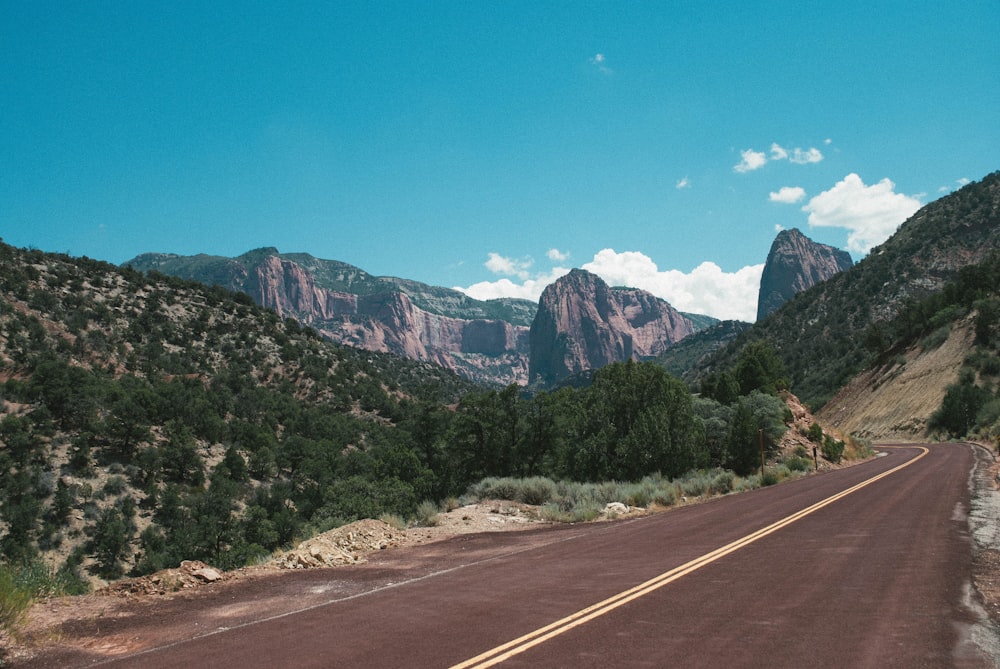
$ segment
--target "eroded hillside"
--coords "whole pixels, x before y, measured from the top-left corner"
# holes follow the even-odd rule
[[[941,406],[948,386],[956,383],[965,358],[972,346],[975,338],[973,317],[966,317],[952,328],[948,337],[940,346],[927,348],[917,343],[884,364],[869,369],[855,377],[830,400],[819,413],[821,420],[845,433],[876,441],[895,440],[920,440],[925,438],[930,418]]]

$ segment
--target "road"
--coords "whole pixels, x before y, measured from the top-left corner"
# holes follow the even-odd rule
[[[966,605],[972,552],[966,519],[973,454],[969,445],[885,448],[887,455],[861,465],[628,521],[465,538],[411,549],[404,557],[385,555],[364,566],[284,576],[284,609],[259,592],[234,593],[199,612],[200,636],[113,660],[79,656],[59,658],[60,666],[253,668],[258,667],[848,667],[994,667],[968,639],[975,617]],[[288,598],[290,583],[300,583],[301,599]]]

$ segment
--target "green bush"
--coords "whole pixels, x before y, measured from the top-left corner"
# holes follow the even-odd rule
[[[842,457],[845,447],[845,443],[825,435],[822,447],[822,451],[824,458],[834,463],[839,463]]]
[[[791,472],[807,472],[813,468],[813,462],[807,458],[796,455],[797,456],[792,456],[785,459],[784,464]]]

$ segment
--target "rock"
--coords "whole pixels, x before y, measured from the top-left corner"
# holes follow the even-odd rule
[[[192,572],[192,575],[204,581],[209,583],[218,581],[222,579],[222,574],[214,568],[209,567],[205,567]]]
[[[295,549],[275,557],[274,562],[279,568],[294,569],[325,567],[363,562],[368,553],[385,549],[400,544],[405,538],[405,532],[394,528],[386,523],[375,520],[361,520],[316,536],[301,543]]]
[[[550,385],[570,376],[615,362],[653,357],[695,331],[694,324],[668,303],[645,291],[628,288],[614,289],[597,276],[584,270],[575,269],[544,289],[529,335],[529,378]]]
[[[772,244],[763,270],[759,292],[757,317],[758,321],[778,308],[796,294],[853,266],[853,261],[848,253],[830,246],[813,242],[797,229],[780,231]]]
[[[616,514],[620,515],[628,513],[630,509],[628,506],[620,502],[612,502],[605,505],[604,512],[606,514]]]

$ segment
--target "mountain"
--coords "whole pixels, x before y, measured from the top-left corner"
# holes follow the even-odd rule
[[[261,248],[235,258],[201,255],[143,254],[125,264],[138,270],[159,272],[250,294],[256,303],[312,327],[333,341],[372,351],[389,352],[402,357],[439,364],[477,382],[496,384],[527,383],[528,330],[538,307],[528,300],[504,299],[479,302],[458,291],[393,277],[377,277],[347,263],[319,259],[305,253],[282,254],[273,248]]]
[[[654,357],[673,344],[696,331],[694,324],[666,302],[645,291],[628,288],[612,288],[596,275],[581,269],[575,269],[546,288],[541,297],[537,313],[529,334],[530,352],[529,375],[532,381],[539,380],[545,385],[551,385],[565,378],[587,370],[597,369],[613,362]]]
[[[937,293],[965,267],[978,264],[1000,250],[1000,172],[995,172],[921,208],[887,240],[854,266],[800,293],[710,358],[698,374],[733,367],[741,348],[752,341],[768,341],[784,363],[793,391],[809,405],[818,409],[858,373],[875,361],[888,343],[885,334],[904,307]]]
[[[853,261],[847,252],[812,241],[797,229],[779,231],[771,247],[762,274],[758,302],[757,320],[763,319],[796,294],[853,266]]]

